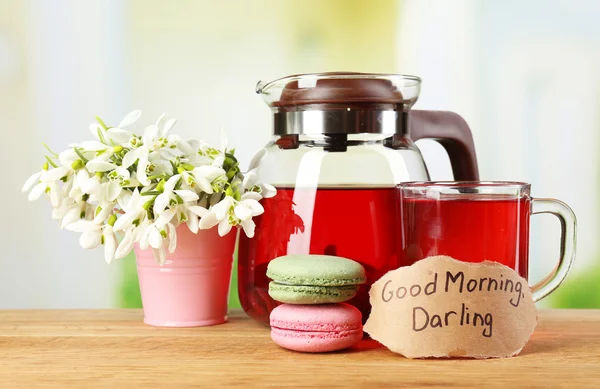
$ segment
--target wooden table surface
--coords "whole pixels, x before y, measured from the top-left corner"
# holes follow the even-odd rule
[[[549,388],[569,387],[580,388],[600,388],[600,310],[548,310],[539,312],[540,320],[534,335],[521,354],[515,358],[488,360],[409,360],[392,353],[372,340],[364,340],[356,348],[343,352],[324,354],[302,354],[281,349],[271,342],[268,329],[252,321],[240,313],[234,313],[227,324],[210,327],[185,329],[154,328],[143,324],[141,310],[64,310],[60,311],[0,311],[0,388],[68,388],[101,387],[119,388],[252,387],[286,388],[290,387],[365,388],[500,387]]]

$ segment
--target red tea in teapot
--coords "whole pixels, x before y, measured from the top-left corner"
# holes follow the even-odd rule
[[[369,285],[388,271],[397,268],[400,247],[398,215],[399,197],[397,188],[365,188],[337,189],[333,188],[301,189],[278,188],[277,196],[261,200],[266,212],[256,219],[256,236],[250,240],[242,234],[239,249],[239,285],[242,306],[250,316],[266,324],[271,310],[277,305],[267,294],[269,280],[265,275],[268,262],[281,255],[301,253],[335,255],[349,258],[358,261],[365,267]],[[366,320],[370,311],[368,287],[362,287],[356,297],[350,302],[359,308]]]

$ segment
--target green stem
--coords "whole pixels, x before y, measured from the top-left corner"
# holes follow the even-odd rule
[[[99,139],[100,139],[101,143],[106,144],[106,142],[103,134],[101,130],[99,128],[98,131],[97,131]]]
[[[147,191],[149,192],[144,192],[140,194],[143,196],[152,196],[159,195],[162,193],[158,191]]]
[[[52,159],[47,156],[45,157],[49,164],[53,166],[55,168],[56,168],[59,166],[51,160]]]
[[[56,158],[60,156],[50,148],[46,143],[42,143],[45,148]]]
[[[149,180],[152,180],[161,178],[165,178],[166,175],[163,173],[162,173],[158,175],[153,175],[148,177]]]
[[[102,126],[104,130],[108,130],[108,128],[101,118],[97,116],[96,117],[96,121]]]
[[[81,159],[86,165],[89,161],[88,159],[84,157],[84,156],[79,149],[75,147],[74,150],[76,153]]]

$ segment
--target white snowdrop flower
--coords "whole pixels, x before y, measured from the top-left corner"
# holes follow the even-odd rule
[[[175,252],[177,244],[177,227],[188,228],[191,232],[216,227],[221,236],[228,234],[234,227],[242,229],[248,237],[254,236],[256,226],[252,218],[264,213],[260,200],[275,195],[275,187],[259,181],[258,168],[266,156],[266,150],[262,150],[254,157],[246,174],[240,172],[238,160],[234,156],[235,150],[228,150],[227,140],[222,130],[219,148],[193,138],[186,140],[170,132],[177,121],[162,114],[155,123],[145,127],[141,136],[129,128],[140,118],[141,111],[132,111],[115,127],[108,126],[99,118],[89,127],[94,139],[68,145],[67,149],[57,154],[46,146],[51,155],[47,157],[42,169],[28,178],[21,189],[34,201],[46,193],[52,206],[52,218],[56,220],[61,228],[81,233],[79,244],[88,250],[103,245],[106,262],[126,256],[136,244],[142,249],[151,249],[158,264],[164,264],[168,254]],[[117,232],[122,239],[118,241]]]

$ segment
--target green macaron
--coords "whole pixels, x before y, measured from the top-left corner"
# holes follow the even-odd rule
[[[365,270],[358,262],[342,257],[319,255],[287,255],[273,260],[269,263],[266,274],[272,281],[269,285],[269,295],[275,300],[283,303],[294,304],[320,304],[344,302],[353,298],[356,294],[360,285],[366,282]]]

